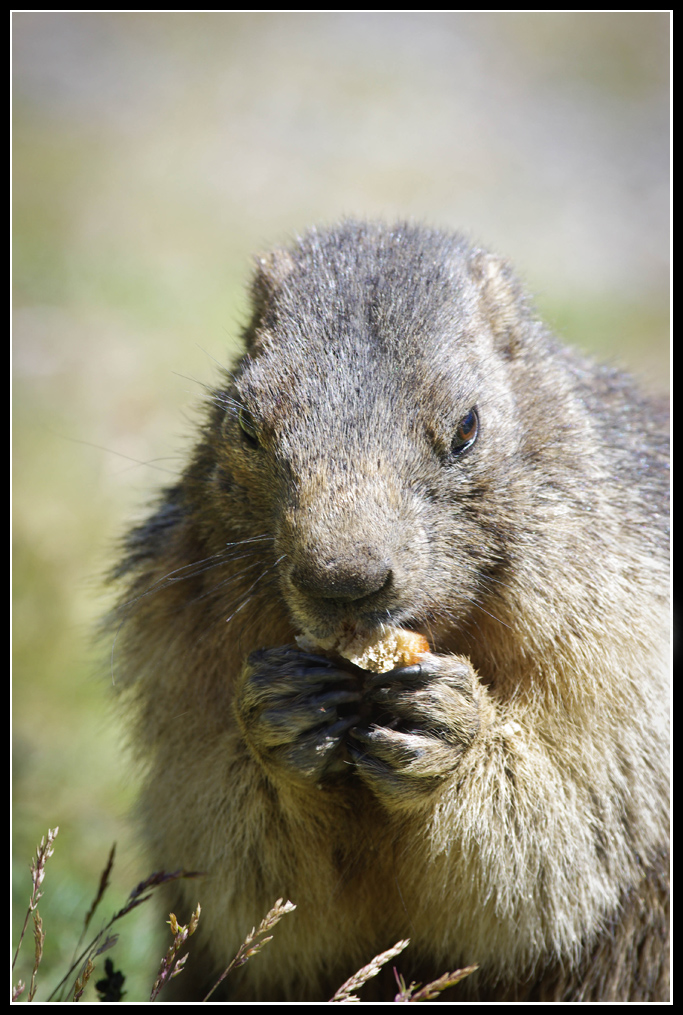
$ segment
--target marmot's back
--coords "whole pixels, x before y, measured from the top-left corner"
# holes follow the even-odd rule
[[[131,533],[118,577],[127,584],[118,618],[116,672],[136,715],[135,742],[146,758],[145,827],[155,864],[208,871],[205,886],[189,885],[187,907],[202,899],[207,978],[226,966],[246,933],[281,896],[298,904],[263,954],[245,966],[235,997],[326,999],[350,973],[402,937],[412,940],[398,967],[421,980],[476,962],[481,971],[463,984],[464,995],[494,1000],[652,1000],[667,997],[667,855],[668,486],[666,424],[626,377],[567,351],[538,322],[507,265],[457,237],[417,227],[351,223],[317,232],[258,261],[245,355],[214,393],[193,457],[177,485],[166,491],[154,516]],[[420,632],[431,647],[382,674],[359,668],[344,645],[383,642],[397,628]]]

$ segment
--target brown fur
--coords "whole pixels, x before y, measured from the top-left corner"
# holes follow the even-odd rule
[[[667,998],[667,685],[668,655],[667,447],[665,418],[622,373],[592,364],[556,343],[534,316],[508,266],[459,237],[415,227],[351,223],[316,232],[260,261],[253,287],[253,316],[245,334],[247,353],[216,390],[190,464],[147,523],[132,531],[118,576],[125,584],[115,649],[116,682],[132,708],[134,742],[147,767],[142,812],[146,837],[156,865],[206,870],[206,882],[186,888],[184,919],[200,897],[205,961],[197,975],[212,979],[279,896],[297,903],[270,944],[232,980],[232,996],[249,999],[326,999],[356,969],[403,937],[411,947],[396,963],[406,974],[424,979],[472,962],[481,967],[456,996],[485,1000],[651,1000]],[[349,665],[316,660],[293,644],[302,629],[325,638],[352,624],[372,629],[383,623],[422,631],[433,647],[419,667],[372,678]],[[391,983],[380,977],[367,995],[392,997]]]

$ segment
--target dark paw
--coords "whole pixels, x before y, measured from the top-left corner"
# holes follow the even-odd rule
[[[325,658],[304,652],[292,645],[252,652],[244,668],[236,708],[246,738],[253,751],[270,771],[292,779],[317,782],[348,771],[350,763],[345,746],[345,739],[350,728],[359,721],[361,697],[357,677]]]
[[[413,798],[434,792],[457,768],[460,757],[479,730],[479,710],[474,690],[476,677],[469,661],[461,657],[425,654],[418,664],[371,677],[366,681],[364,703],[371,717],[349,731],[348,749],[360,777],[379,796]]]

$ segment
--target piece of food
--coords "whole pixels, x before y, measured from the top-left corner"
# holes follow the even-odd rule
[[[418,661],[420,656],[431,650],[427,641],[422,634],[394,627],[384,631],[367,632],[355,629],[334,638],[318,639],[306,632],[296,638],[298,646],[307,651],[339,656],[347,660],[362,669],[377,673],[387,672],[397,667],[410,665]]]

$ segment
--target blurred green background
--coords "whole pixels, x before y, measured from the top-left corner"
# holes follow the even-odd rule
[[[37,999],[45,999],[56,966],[68,959],[112,841],[119,842],[114,894],[105,914],[148,872],[127,818],[136,786],[111,706],[108,649],[91,650],[92,633],[107,604],[101,577],[116,557],[115,542],[130,522],[141,517],[155,489],[175,474],[187,446],[193,410],[220,363],[232,356],[244,313],[249,257],[309,226],[345,215],[413,218],[461,230],[512,259],[550,323],[570,341],[626,364],[653,391],[666,391],[669,373],[669,16],[666,12],[540,13],[232,13],[21,12],[13,14],[14,130],[13,559],[15,919],[22,920],[30,890],[29,860],[47,827],[61,826],[40,906],[47,932],[45,970]],[[129,975],[127,1000],[146,999],[162,949],[149,927],[164,924],[143,911],[123,931],[117,958]],[[19,976],[30,977],[31,941],[25,942]]]

